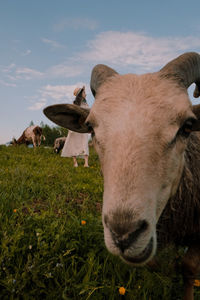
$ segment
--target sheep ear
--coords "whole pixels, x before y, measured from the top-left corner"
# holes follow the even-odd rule
[[[94,97],[95,97],[96,94],[98,89],[108,78],[113,76],[119,73],[116,72],[116,71],[111,68],[107,66],[102,64],[97,64],[93,69],[91,74],[90,87]]]
[[[86,109],[76,105],[70,104],[56,104],[58,105],[54,105],[46,107],[43,111],[43,112],[47,118],[48,118],[53,122],[60,126],[67,128],[67,129],[81,133],[86,133],[90,132],[90,131],[89,127],[85,124],[85,121],[90,111],[89,109]]]

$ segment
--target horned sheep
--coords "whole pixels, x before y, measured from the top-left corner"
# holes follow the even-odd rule
[[[78,132],[92,132],[93,142],[99,157],[104,179],[104,189],[102,218],[104,229],[105,244],[110,252],[121,257],[123,261],[137,267],[149,263],[155,255],[157,248],[172,243],[177,246],[186,245],[188,249],[183,259],[184,299],[189,300],[193,299],[193,283],[200,270],[200,132],[200,105],[192,106],[187,90],[192,83],[197,84],[193,96],[200,97],[200,54],[192,52],[188,52],[171,61],[158,72],[139,75],[132,74],[120,75],[114,70],[104,65],[98,65],[94,67],[91,77],[91,89],[95,97],[95,101],[90,111],[73,105],[61,104],[50,106],[44,109],[44,114],[52,121],[59,125]]]

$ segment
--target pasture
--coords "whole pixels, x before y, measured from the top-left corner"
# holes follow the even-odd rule
[[[184,249],[180,249],[175,255],[172,248],[166,249],[159,255],[162,262],[160,270],[152,271],[145,267],[138,269],[125,265],[120,259],[109,254],[105,247],[103,237],[103,229],[101,221],[101,212],[103,189],[103,179],[101,175],[98,158],[93,148],[90,148],[89,168],[83,168],[83,160],[79,160],[79,167],[74,169],[72,159],[62,158],[58,155],[54,154],[52,148],[43,148],[31,149],[24,146],[16,147],[10,147],[0,146],[0,287],[0,299],[35,299],[89,299],[106,300],[116,299],[151,300],[164,299],[162,300],[181,299],[182,293],[182,279],[173,267],[174,263],[179,268]],[[200,299],[200,288],[195,287],[195,300]],[[125,295],[119,295],[119,287],[125,287]]]

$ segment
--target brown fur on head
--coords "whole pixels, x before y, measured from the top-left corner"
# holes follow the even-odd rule
[[[42,135],[42,128],[38,126],[36,126],[33,130],[34,134],[37,135]]]

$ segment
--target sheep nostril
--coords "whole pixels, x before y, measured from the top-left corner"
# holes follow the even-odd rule
[[[114,230],[114,232],[110,227],[110,231],[114,242],[117,247],[123,252],[127,249],[134,243],[135,243],[142,233],[146,231],[148,227],[148,223],[144,220],[140,220],[142,221],[138,221],[136,225],[135,223],[134,226],[129,227],[129,229],[125,232],[124,230],[123,234],[121,229],[118,231]],[[122,225],[121,223],[120,225]]]

